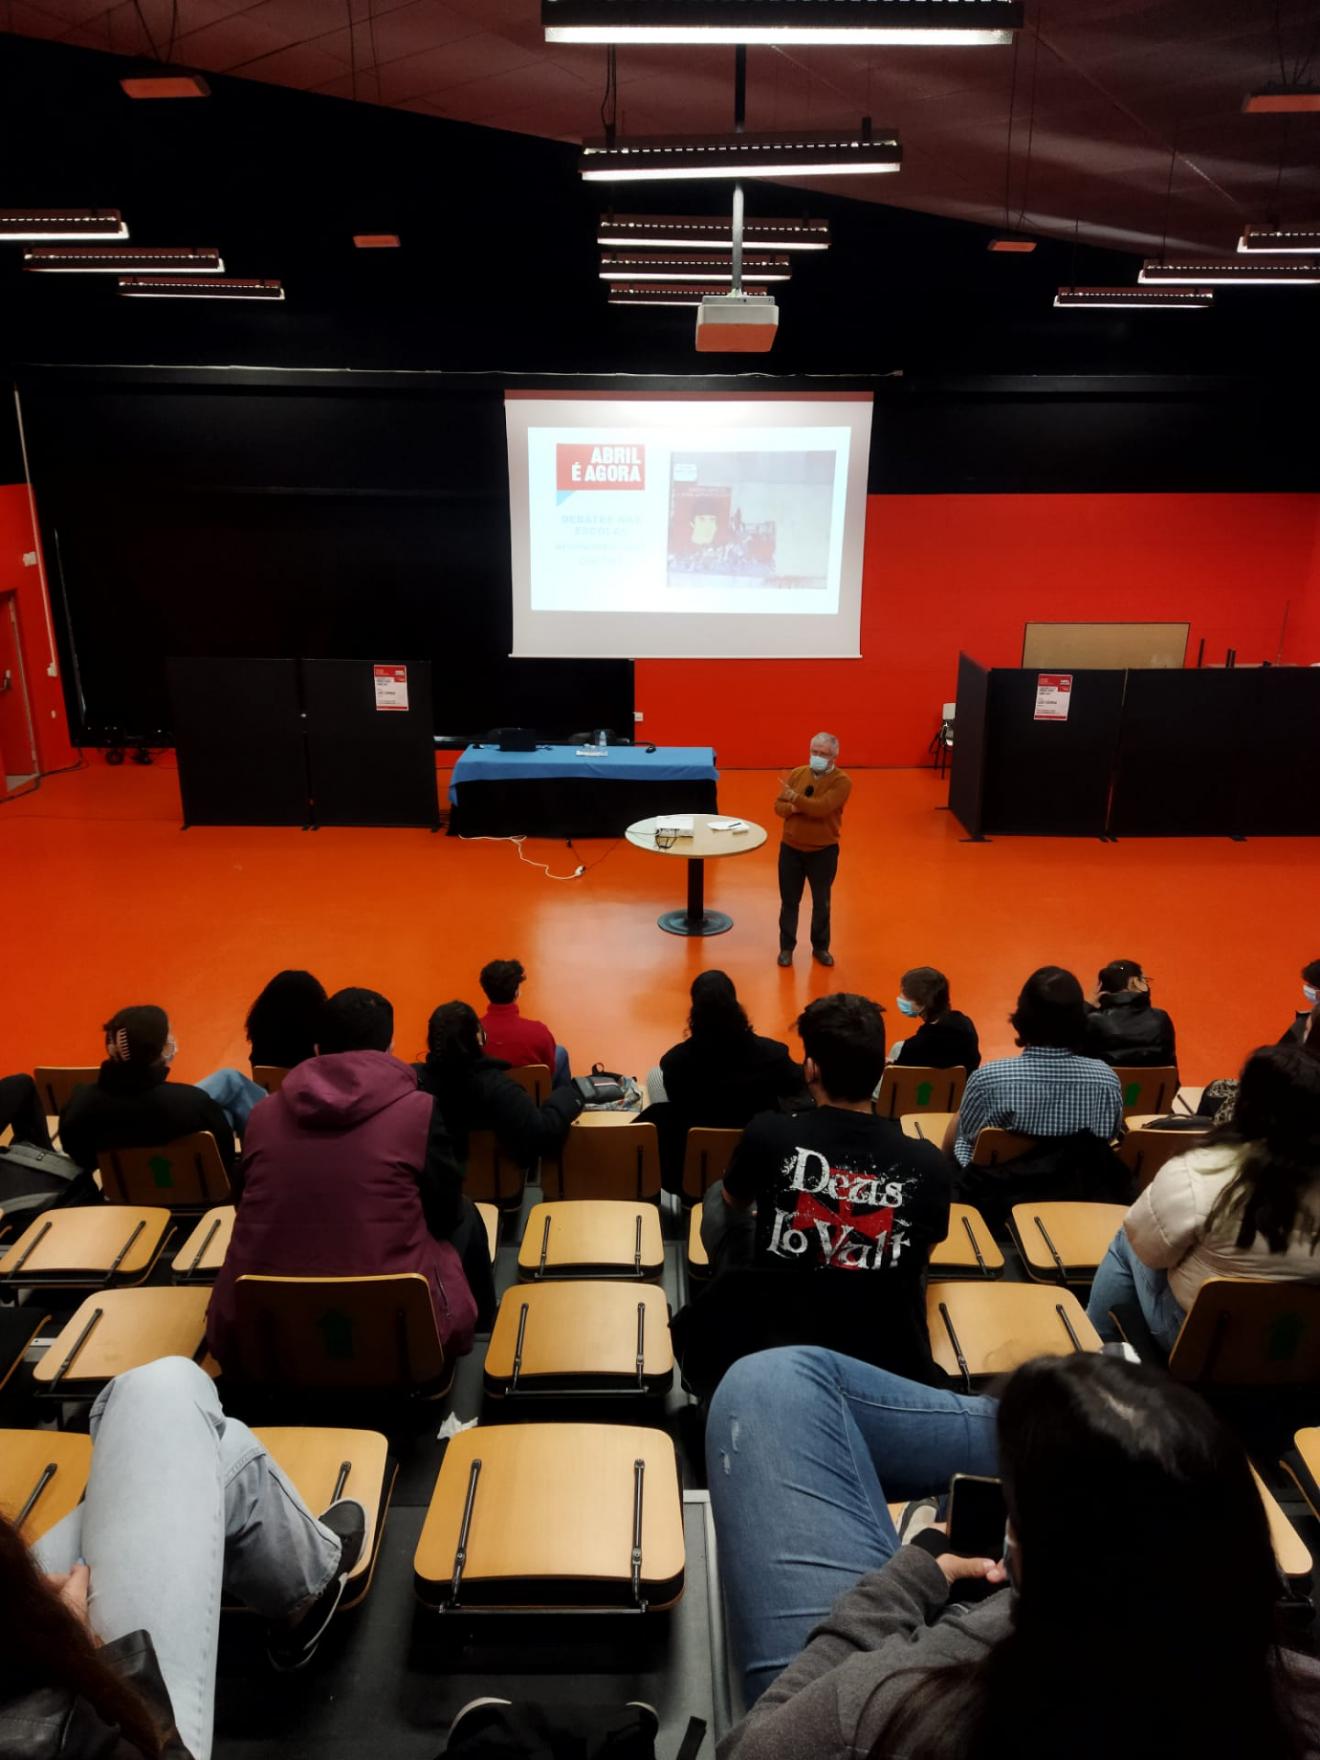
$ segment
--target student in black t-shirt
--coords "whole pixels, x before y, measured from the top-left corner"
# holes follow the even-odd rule
[[[716,1193],[735,1221],[756,1206],[750,1257],[753,1264],[850,1271],[899,1272],[919,1282],[932,1246],[945,1237],[949,1214],[950,1172],[944,1157],[932,1146],[907,1138],[897,1123],[874,1115],[871,1097],[884,1067],[885,1035],[880,1008],[862,995],[836,994],[812,1001],[796,1023],[805,1051],[804,1078],[817,1106],[793,1116],[763,1114],[751,1121]],[[702,1232],[714,1265],[729,1259],[721,1250],[718,1208],[713,1200],[707,1203]]]
[[[920,1017],[921,1024],[911,1036],[896,1043],[891,1050],[889,1061],[902,1065],[939,1069],[962,1067],[970,1074],[981,1062],[977,1030],[969,1017],[951,1007],[948,977],[934,967],[917,967],[903,973],[897,1004],[900,1014],[908,1018]]]

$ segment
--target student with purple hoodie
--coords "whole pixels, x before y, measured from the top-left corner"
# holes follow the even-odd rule
[[[393,1009],[383,995],[351,987],[329,998],[317,1054],[292,1070],[279,1091],[253,1111],[235,1184],[238,1212],[231,1244],[214,1290],[208,1317],[208,1343],[223,1368],[234,1373],[234,1284],[241,1274],[351,1276],[421,1271],[428,1279],[440,1334],[450,1357],[470,1350],[474,1328],[492,1325],[495,1299],[486,1235],[475,1208],[462,1194],[462,1180],[440,1112],[432,1096],[419,1090],[413,1069],[392,1055]]]

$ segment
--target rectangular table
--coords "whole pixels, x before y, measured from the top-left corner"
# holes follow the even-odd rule
[[[718,812],[716,758],[712,748],[659,748],[650,753],[642,746],[613,746],[581,757],[576,746],[546,744],[529,753],[506,753],[493,746],[470,746],[458,758],[450,779],[450,835],[582,837],[617,836],[637,820],[666,812]]]

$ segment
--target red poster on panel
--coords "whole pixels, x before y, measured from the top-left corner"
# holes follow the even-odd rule
[[[1067,721],[1069,713],[1073,675],[1038,673],[1034,721]]]
[[[407,711],[409,706],[408,698],[407,667],[402,665],[374,665],[373,671],[376,711]]]

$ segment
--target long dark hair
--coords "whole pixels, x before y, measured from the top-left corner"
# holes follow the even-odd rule
[[[429,1076],[440,1080],[448,1080],[460,1075],[481,1057],[480,1021],[474,1009],[467,1003],[456,1000],[440,1005],[434,1009],[428,1020],[426,1068]]]
[[[0,1700],[40,1687],[59,1689],[87,1701],[104,1724],[118,1726],[130,1744],[148,1760],[158,1760],[164,1739],[147,1704],[100,1657],[89,1632],[45,1582],[17,1530],[9,1520],[0,1515],[0,1604],[5,1608],[5,1641],[0,1647]]]
[[[304,1057],[311,1057],[322,1035],[323,1013],[327,997],[324,987],[314,975],[302,969],[288,969],[277,973],[266,985],[251,1005],[245,1023],[246,1036],[250,1044],[305,1047]]]
[[[691,1006],[688,1019],[688,1031],[691,1039],[707,1046],[717,1048],[733,1044],[752,1032],[750,1020],[738,998],[733,980],[722,970],[713,969],[698,974],[690,988]]]
[[[1236,1246],[1246,1248],[1259,1236],[1263,1236],[1271,1253],[1284,1252],[1292,1235],[1299,1229],[1310,1231],[1312,1252],[1320,1242],[1320,1058],[1300,1046],[1264,1046],[1251,1054],[1243,1068],[1230,1121],[1210,1134],[1209,1142],[1226,1142],[1245,1150],[1238,1173],[1217,1200],[1209,1219],[1209,1229],[1229,1221],[1237,1221]]]
[[[1021,1562],[1009,1633],[978,1660],[910,1673],[912,1687],[871,1748],[872,1760],[900,1754],[907,1760],[1053,1760],[1064,1751],[1077,1760],[1166,1760],[1173,1754],[1196,1754],[1200,1760],[1283,1760],[1303,1752],[1292,1711],[1281,1693],[1274,1616],[1279,1586],[1264,1508],[1241,1446],[1197,1394],[1150,1368],[1090,1353],[1031,1361],[1010,1376],[997,1413],[1000,1468]],[[1121,1658],[1112,1668],[1104,1660],[1117,1642]]]

